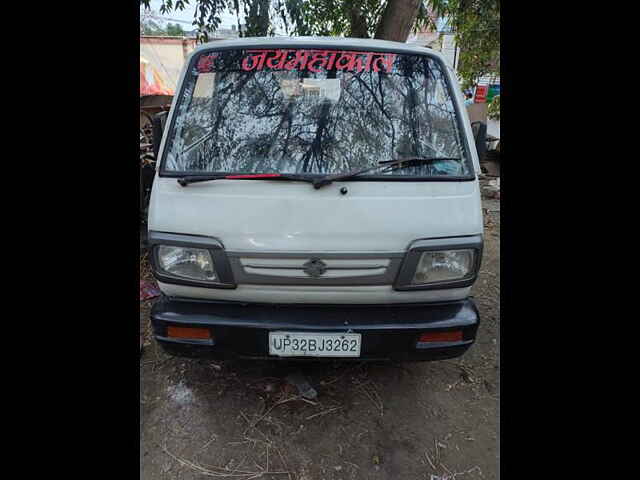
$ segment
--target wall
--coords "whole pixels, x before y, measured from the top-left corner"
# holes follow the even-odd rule
[[[441,52],[445,58],[448,64],[455,69],[459,60],[458,58],[459,54],[459,50],[455,42],[455,36],[452,34],[444,34],[442,38],[442,45]]]
[[[499,121],[488,119],[487,122],[487,133],[497,138],[500,138],[500,121]]]

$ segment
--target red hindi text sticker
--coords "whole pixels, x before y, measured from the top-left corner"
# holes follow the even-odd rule
[[[197,63],[196,70],[200,73],[208,73],[213,71],[213,66],[214,60],[217,56],[217,54],[211,54],[207,55],[202,55],[199,59]]]
[[[263,70],[265,67],[276,70],[308,70],[315,73],[325,70],[331,70],[334,66],[338,70],[343,70],[352,72],[371,71],[378,72],[383,70],[391,74],[397,54],[372,52],[354,51],[320,50],[297,50],[287,49],[261,50],[247,50],[248,55],[243,59],[241,67],[245,71]]]

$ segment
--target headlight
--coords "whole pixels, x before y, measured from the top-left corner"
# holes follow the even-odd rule
[[[216,282],[218,279],[214,266],[213,260],[209,251],[205,249],[187,247],[171,246],[162,245],[158,247],[158,261],[160,268],[170,275],[187,279],[209,282]]]
[[[468,249],[462,250],[453,250],[427,251],[421,254],[411,284],[426,284],[458,280],[466,278],[473,274],[474,260],[474,250]]]
[[[233,289],[237,287],[223,244],[218,240],[212,237],[197,235],[168,233],[149,230],[148,235],[148,242],[151,248],[151,264],[154,277],[160,282],[167,284],[212,288]]]
[[[444,289],[466,287],[471,286],[476,278],[482,256],[483,240],[482,235],[470,235],[472,236],[415,240],[409,247],[393,287],[398,290]]]

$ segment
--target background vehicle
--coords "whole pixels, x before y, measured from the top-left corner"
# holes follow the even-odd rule
[[[172,102],[174,93],[173,89],[167,86],[168,79],[159,72],[157,66],[146,57],[140,56],[140,162],[139,166],[140,172],[140,201],[139,208],[141,224],[146,225],[147,211],[154,176],[156,168],[157,147],[153,149],[153,116],[159,113],[168,111]],[[156,136],[161,135],[161,129],[156,131]],[[162,61],[158,57],[157,61]]]

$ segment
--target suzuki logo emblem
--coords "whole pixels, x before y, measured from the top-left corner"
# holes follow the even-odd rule
[[[311,259],[303,264],[303,271],[308,275],[314,278],[318,278],[325,273],[327,269],[327,265],[320,259],[315,258]]]

